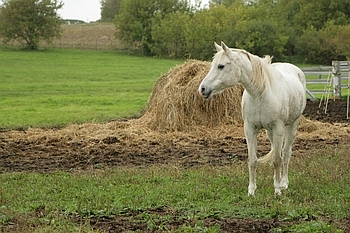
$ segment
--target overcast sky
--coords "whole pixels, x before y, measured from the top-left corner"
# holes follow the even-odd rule
[[[101,18],[100,11],[100,0],[61,0],[64,4],[63,8],[61,8],[58,12],[63,19],[74,19],[81,20],[87,22],[95,21],[100,19]]]
[[[61,1],[65,3],[64,4],[63,8],[58,11],[58,12],[63,19],[72,19],[81,20],[87,22],[95,21],[100,19],[101,18],[100,11],[101,4],[100,6],[100,0],[63,0]],[[201,4],[205,4],[208,3],[208,0],[203,0]],[[196,0],[190,0],[193,2]]]

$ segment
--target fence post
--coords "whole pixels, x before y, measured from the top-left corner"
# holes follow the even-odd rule
[[[340,62],[338,61],[332,61],[332,71],[333,79],[334,93],[334,97],[337,98],[341,98],[341,77],[340,66]]]

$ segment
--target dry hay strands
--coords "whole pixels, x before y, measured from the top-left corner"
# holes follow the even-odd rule
[[[238,85],[228,89],[222,93],[214,96],[210,99],[206,100],[199,95],[198,90],[200,83],[210,70],[210,63],[208,62],[193,60],[189,60],[183,64],[174,68],[164,75],[159,78],[155,85],[145,110],[143,116],[133,123],[141,127],[147,127],[153,130],[164,132],[180,131],[187,132],[194,130],[195,127],[200,126],[211,128],[227,124],[242,124],[241,111],[241,100],[243,91],[242,87]]]
[[[324,123],[316,120],[312,120],[305,118],[307,117],[302,116],[298,128],[298,132],[297,137],[305,139],[305,140],[312,139],[316,138],[326,140],[334,140],[338,139],[341,141],[349,141],[350,131],[350,127],[347,125],[339,125],[328,123]]]

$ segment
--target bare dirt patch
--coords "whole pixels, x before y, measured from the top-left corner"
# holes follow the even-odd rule
[[[323,122],[336,123],[350,123],[350,121],[347,117],[347,111],[348,105],[347,101],[343,100],[336,100],[330,99],[327,103],[322,101],[322,102],[317,101],[313,102],[314,101],[308,101],[307,103],[307,107],[304,112],[304,116],[312,120],[315,120]]]
[[[69,126],[63,129],[30,129],[26,131],[12,131],[0,133],[0,172],[13,172],[28,171],[43,172],[68,171],[84,169],[112,167],[147,166],[161,164],[174,164],[185,167],[208,165],[216,166],[231,165],[233,160],[245,160],[247,156],[247,149],[241,126],[224,125],[225,130],[218,129],[208,132],[201,128],[193,135],[189,133],[174,132],[168,134],[149,131],[140,132],[139,129],[131,129],[134,120],[110,122],[104,125],[90,124]],[[328,114],[321,114],[316,102],[308,102],[305,114],[310,119],[314,118],[325,122],[330,120],[332,124],[313,121],[304,119],[299,126],[299,132],[294,144],[294,156],[301,156],[307,150],[321,150],[333,146],[349,145],[349,128],[344,111],[345,101],[337,101],[330,104],[330,110]],[[270,148],[270,143],[262,132],[259,143],[259,154],[266,154]],[[332,116],[333,111],[343,113]]]
[[[160,207],[160,208],[149,210],[147,214],[155,214],[159,216],[172,216],[165,221],[154,222],[156,226],[163,226],[159,229],[147,229],[147,223],[135,221],[140,213],[135,212],[113,218],[91,219],[90,224],[95,228],[107,232],[125,232],[129,231],[146,232],[164,232],[175,231],[182,227],[187,226],[194,228],[199,223],[195,220],[187,219],[175,212],[171,209],[166,207]],[[216,225],[220,226],[220,232],[249,232],[253,233],[260,232],[269,232],[271,229],[290,225],[292,222],[283,221],[279,221],[275,219],[267,220],[243,219],[238,219],[228,218],[222,219],[213,217],[209,217],[204,219],[198,228],[212,227]],[[182,232],[186,232],[184,227]],[[128,223],[126,224],[119,224],[121,223]]]

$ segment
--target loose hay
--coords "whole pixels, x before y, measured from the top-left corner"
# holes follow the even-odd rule
[[[26,131],[12,131],[0,133],[1,138],[3,142],[12,141],[25,141],[32,144],[45,144],[49,145],[77,143],[87,148],[96,144],[111,144],[115,143],[130,144],[142,141],[162,142],[188,138],[189,141],[200,138],[221,139],[228,137],[244,138],[243,127],[241,115],[241,99],[243,88],[238,86],[226,90],[221,94],[215,96],[210,100],[206,100],[200,96],[197,90],[200,83],[210,69],[210,63],[206,62],[190,60],[180,66],[176,67],[158,79],[143,115],[138,119],[123,120],[100,124],[89,123],[77,125],[70,125],[61,129],[43,129],[33,128]],[[346,125],[335,125],[313,121],[302,117],[298,130],[297,138],[304,140],[315,138],[332,139],[337,138],[348,138],[350,133],[350,127]],[[262,132],[260,136],[266,139],[266,135]]]
[[[208,100],[206,100],[199,95],[198,90],[200,83],[209,71],[211,63],[202,61],[190,60],[183,64],[173,69],[166,74],[160,77],[154,87],[146,109],[142,117],[137,122],[140,126],[147,127],[153,130],[160,131],[181,131],[186,132],[191,131],[195,127],[203,126],[211,128],[219,125],[232,124],[242,124],[241,111],[241,100],[243,89],[240,85],[230,88]]]

